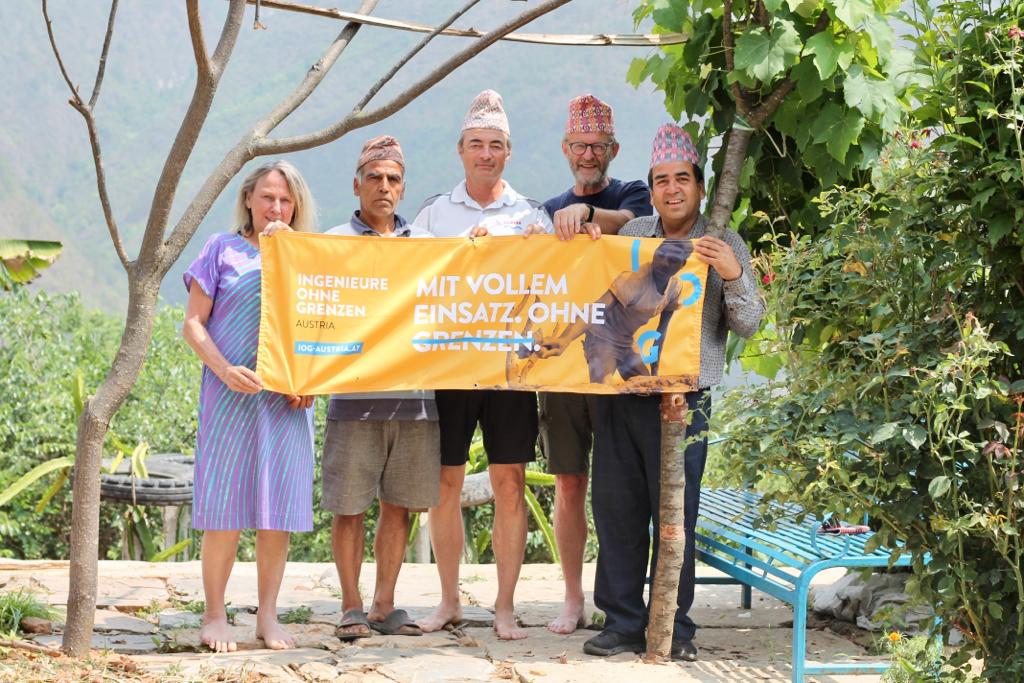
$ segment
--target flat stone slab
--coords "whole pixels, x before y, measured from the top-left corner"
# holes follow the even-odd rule
[[[98,609],[95,613],[95,618],[93,630],[97,632],[116,632],[140,634],[149,634],[157,632],[157,626],[143,619],[114,610]]]
[[[335,650],[342,645],[334,635],[334,628],[324,624],[284,624],[283,628],[296,638],[297,648],[315,648]],[[177,650],[201,651],[206,649],[200,639],[200,628],[186,628],[166,632],[168,647]],[[234,630],[238,650],[258,650],[266,647],[262,639],[256,637],[254,626],[239,625],[237,621]]]
[[[295,676],[288,671],[310,663],[325,663],[332,666],[337,659],[329,652],[317,649],[294,649],[283,651],[263,650],[205,654],[187,653],[145,655],[132,658],[142,670],[159,674],[171,668],[176,672],[175,680],[184,680],[190,677],[198,678],[219,673],[223,675],[221,680],[240,680],[244,672],[258,671],[272,680],[284,680],[295,681]]]
[[[123,654],[135,654],[156,652],[163,645],[163,638],[157,635],[122,634],[114,633],[93,633],[90,648],[101,650],[108,650]],[[47,647],[59,647],[63,636],[55,635],[37,636],[34,640],[37,644]]]
[[[490,681],[496,666],[482,657],[482,651],[474,648],[447,649],[439,651],[425,648],[396,649],[392,648],[360,648],[359,652],[346,657],[343,652],[339,667],[342,672],[354,673],[353,669],[369,665],[385,676],[399,683],[446,683],[458,681]]]
[[[201,615],[196,613],[184,610],[166,610],[158,613],[158,626],[160,630],[167,630],[187,628],[199,628],[201,625]]]

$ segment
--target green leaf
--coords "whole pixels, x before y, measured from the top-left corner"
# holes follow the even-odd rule
[[[644,79],[643,75],[647,65],[647,60],[642,58],[635,58],[631,61],[626,78],[627,82],[636,87],[640,85]]]
[[[191,539],[187,538],[178,543],[151,556],[148,560],[148,562],[162,562],[175,555],[185,550],[191,543]]]
[[[937,476],[929,483],[928,490],[929,495],[934,499],[938,499],[949,491],[950,487],[950,481],[948,477],[944,475]]]
[[[57,477],[46,491],[34,508],[35,514],[41,514],[46,507],[56,494],[60,492],[63,488],[68,479],[71,468],[66,468],[61,470]]]
[[[0,492],[0,507],[6,504],[25,489],[32,485],[36,481],[49,473],[56,470],[70,467],[74,465],[74,457],[70,456],[66,456],[47,461],[40,464],[18,479],[2,492]]]
[[[735,51],[735,66],[737,70],[742,71],[764,83],[768,83],[795,63],[802,47],[802,42],[791,21],[776,19],[773,24],[771,36],[761,27],[746,32],[737,39]]]
[[[764,0],[764,6],[767,12],[774,15],[782,5],[784,0]]]
[[[874,9],[871,0],[835,0],[833,3],[834,8],[833,15],[851,29],[857,30],[865,19],[874,13]]]
[[[672,32],[681,32],[688,13],[688,3],[679,0],[671,1],[661,0],[655,4],[655,8],[652,16],[655,23],[660,27]]]
[[[893,47],[895,43],[895,34],[893,30],[886,20],[877,14],[872,14],[864,18],[864,31],[870,39],[878,54],[879,61],[884,64],[888,64],[893,51]]]
[[[53,263],[60,254],[63,246],[60,242],[16,239],[0,239],[0,272],[4,275],[0,280],[0,285],[5,289],[9,289],[15,285],[21,285],[26,284],[38,276],[43,269]]]
[[[861,65],[854,65],[849,70],[843,83],[844,99],[848,106],[860,110],[866,118],[872,118],[881,113],[889,106],[888,104],[894,97],[893,89],[891,82],[874,78],[865,73]]]
[[[553,528],[539,502],[533,493],[531,488],[525,486],[524,491],[524,495],[527,506],[541,532],[550,554],[553,562],[558,563],[560,560],[557,544],[555,540]]]
[[[1004,237],[1013,230],[1013,221],[1012,216],[1006,214],[1002,214],[989,219],[989,243],[994,246]]]
[[[813,14],[820,4],[820,0],[787,0],[787,3],[791,11],[804,18],[808,18]]]
[[[798,63],[791,72],[791,76],[797,83],[797,89],[801,99],[805,103],[810,103],[816,100],[822,94],[824,85],[815,66],[811,60],[805,60]]]
[[[920,425],[914,425],[913,427],[902,429],[902,435],[905,440],[916,449],[919,449],[922,444],[927,440],[927,433]]]
[[[872,444],[879,444],[892,438],[899,432],[899,424],[891,421],[880,426],[875,430],[870,439]]]
[[[821,78],[826,79],[832,76],[836,69],[839,56],[839,44],[835,43],[834,35],[829,32],[822,32],[811,37],[806,44],[806,51],[813,55],[813,61]]]
[[[841,163],[845,163],[846,155],[851,145],[857,140],[864,124],[864,118],[855,110],[845,110],[835,103],[829,103],[821,112],[818,118],[811,126],[811,133],[815,142],[824,143],[831,156]]]

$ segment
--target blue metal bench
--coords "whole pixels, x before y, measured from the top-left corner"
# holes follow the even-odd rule
[[[822,570],[836,567],[853,568],[889,566],[889,551],[865,552],[864,545],[873,534],[839,535],[817,533],[820,521],[809,520],[801,525],[794,521],[803,511],[796,505],[772,505],[769,515],[775,522],[771,529],[754,523],[761,515],[758,506],[760,495],[754,492],[735,489],[703,489],[695,538],[698,559],[731,577],[698,577],[697,583],[738,583],[743,585],[743,608],[750,608],[750,587],[755,588],[793,606],[792,682],[803,683],[805,675],[879,673],[888,668],[888,664],[864,662],[809,664],[806,660],[806,629],[809,585],[814,576]],[[894,566],[909,566],[910,558],[901,556]]]

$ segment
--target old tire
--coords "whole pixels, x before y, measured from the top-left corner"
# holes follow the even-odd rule
[[[148,478],[133,478],[130,472],[130,463],[127,458],[120,464],[116,474],[100,473],[101,499],[132,504],[164,506],[191,504],[193,495],[193,479],[194,457],[181,454],[152,454],[145,460]]]

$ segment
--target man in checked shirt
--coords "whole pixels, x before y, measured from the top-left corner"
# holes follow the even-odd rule
[[[700,484],[707,453],[707,427],[711,401],[710,388],[720,382],[724,368],[725,348],[729,330],[746,338],[758,331],[764,311],[746,245],[737,233],[727,230],[721,239],[706,235],[707,223],[699,208],[705,193],[700,158],[688,132],[670,123],[659,128],[654,141],[648,182],[656,215],[633,219],[619,230],[619,235],[694,240],[693,253],[709,265],[703,308],[698,390],[685,394],[689,417],[685,463],[686,486],[685,493],[686,543],[672,641],[673,658],[693,661],[698,655],[693,642],[696,626],[688,614],[694,595],[694,531],[700,496]],[[649,531],[652,520],[657,529],[660,486],[660,395],[595,395],[592,501],[596,530],[600,546],[594,592],[595,604],[607,614],[603,631],[583,644],[585,653],[601,656],[644,651],[648,609],[643,597],[651,542]],[[657,565],[658,539],[655,535],[650,567]]]

